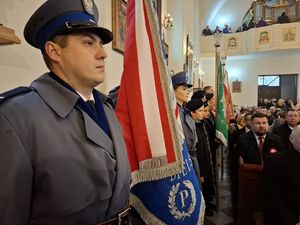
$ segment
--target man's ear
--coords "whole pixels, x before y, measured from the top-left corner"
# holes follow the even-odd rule
[[[196,114],[195,111],[190,111],[192,118],[194,118]]]
[[[57,44],[51,41],[47,41],[45,45],[45,51],[49,58],[54,61],[58,61],[60,57],[60,53],[61,47]]]

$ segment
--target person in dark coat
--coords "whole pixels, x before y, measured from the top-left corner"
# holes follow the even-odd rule
[[[117,86],[113,88],[113,89],[109,91],[108,96],[109,97],[112,99],[113,103],[113,107],[115,110],[115,106],[116,108],[119,93],[120,85]]]
[[[249,23],[248,26],[249,31],[250,29],[255,28],[256,25],[253,18],[252,18]]]
[[[262,18],[257,22],[256,26],[257,28],[261,27],[268,26],[267,22]]]
[[[215,193],[215,186],[213,170],[212,160],[209,143],[208,136],[204,123],[204,107],[206,103],[199,99],[193,99],[188,102],[186,106],[189,110],[192,117],[195,122],[198,141],[196,146],[197,150],[197,159],[199,163],[200,169],[200,173],[202,185],[202,191],[205,201],[206,205],[205,216],[212,216],[214,215],[212,211],[212,205],[211,201],[213,200]]]
[[[267,133],[269,127],[266,115],[261,113],[254,113],[251,118],[252,127],[252,131],[241,135],[238,141],[237,148],[240,158],[240,163],[259,164],[263,166],[264,162],[267,158],[266,156],[280,152],[284,150],[283,144],[279,136],[275,135],[271,133]]]
[[[216,140],[216,125],[215,118],[216,120],[215,105],[215,100],[214,91],[212,87],[213,86],[205,86],[203,89],[203,93],[207,102],[208,106],[204,108],[208,108],[209,110],[209,114],[208,118],[205,118],[206,121],[205,124],[208,134],[209,138],[210,148],[212,156],[212,160],[214,168],[216,168],[216,148],[217,150],[219,144]]]
[[[239,156],[238,152],[236,148],[237,143],[241,135],[247,133],[252,130],[251,123],[251,118],[252,114],[250,113],[245,113],[244,116],[245,125],[243,128],[235,130],[232,134],[229,135],[229,157],[228,155],[229,163],[230,178],[231,184],[232,202],[234,212],[234,216],[236,216],[237,210],[238,188],[238,178],[239,160]]]
[[[214,29],[213,34],[215,34],[222,33],[222,32],[219,27],[220,26],[216,26],[215,31]]]
[[[242,26],[242,31],[247,31],[249,29],[246,23],[243,23]]]
[[[203,29],[202,34],[204,36],[209,36],[213,34],[211,30],[208,25],[204,28],[206,29]]]
[[[277,23],[282,23],[280,24],[285,23],[290,23],[290,19],[289,18],[286,14],[287,13],[283,12],[282,13],[278,18]]]
[[[113,40],[113,33],[107,29],[98,26],[98,9],[92,0],[49,0],[44,2],[32,15],[25,26],[24,33],[25,40],[32,46],[42,52],[45,63],[50,71],[42,75],[32,82],[30,87],[12,90],[0,95],[0,225],[22,225],[45,224],[49,225],[102,224],[109,220],[111,224],[128,224],[130,182],[131,180],[129,164],[121,126],[112,108],[111,103],[108,97],[94,88],[105,80],[105,61],[107,54],[103,46]]]
[[[300,121],[300,117],[298,112],[296,110],[292,110],[292,109],[288,111],[286,115],[286,121],[284,124],[274,128],[272,132],[272,133],[277,135],[280,136],[280,137],[283,142],[285,149],[288,149],[290,145],[290,137],[289,137],[291,133],[293,128],[298,125]]]
[[[299,174],[300,168],[300,125],[293,128],[290,138],[291,144],[289,151],[285,151],[271,156],[268,163],[264,169],[264,195],[265,197],[263,210],[264,222],[265,225],[300,225],[300,178]]]

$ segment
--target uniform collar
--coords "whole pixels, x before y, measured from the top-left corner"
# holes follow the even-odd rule
[[[32,82],[31,85],[37,92],[40,96],[59,116],[63,118],[67,116],[72,110],[75,106],[78,100],[81,96],[65,87],[54,79],[50,77],[50,73],[46,73],[41,76]],[[97,91],[97,94],[99,94],[99,98],[102,103],[108,102],[111,104],[113,104],[110,98],[101,93]]]
[[[89,99],[87,99],[80,93],[76,91],[79,96],[86,102],[88,101],[92,101],[95,102],[93,94],[91,92],[91,95]]]
[[[66,88],[62,85],[50,77],[48,73],[41,75],[38,79],[37,79],[32,82],[31,85],[37,92],[40,96],[59,116],[63,118],[67,116],[71,111],[74,107],[80,96],[75,93],[74,93]]]

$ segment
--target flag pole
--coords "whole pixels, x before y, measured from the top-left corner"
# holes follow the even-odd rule
[[[223,180],[224,176],[224,146],[222,143],[221,150],[221,180]],[[220,62],[222,65],[222,71],[223,79],[221,80],[224,80],[225,70],[225,65],[226,65],[225,61],[227,57],[225,56],[220,58]]]
[[[220,59],[220,41],[222,37],[222,33],[217,32],[217,33],[214,34],[214,38],[215,56],[215,98],[217,102],[218,97],[218,93],[219,77],[220,67],[219,69]],[[216,211],[219,212],[220,208],[220,184],[219,177],[220,159],[219,155],[220,145],[216,150],[216,158],[214,159],[216,163],[215,174],[216,172],[216,197],[215,195],[216,201]],[[215,112],[217,112],[217,104],[215,104]]]

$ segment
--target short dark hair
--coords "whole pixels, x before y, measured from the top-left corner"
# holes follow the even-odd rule
[[[267,120],[267,115],[262,113],[254,113],[253,115],[252,113],[251,119],[252,123],[254,119],[257,118],[266,118]]]

